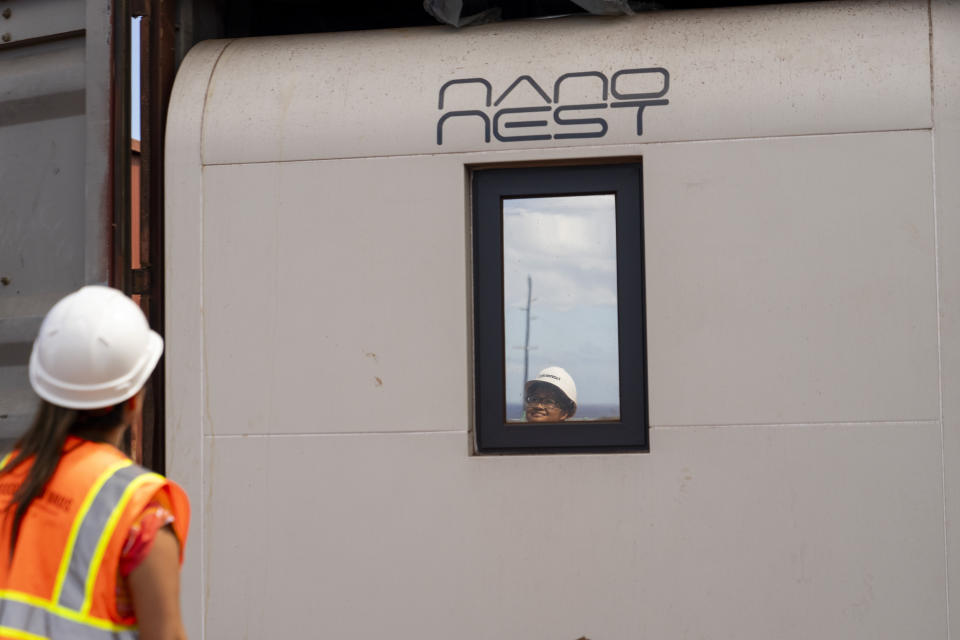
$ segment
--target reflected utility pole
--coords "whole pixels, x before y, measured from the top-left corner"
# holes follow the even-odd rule
[[[530,348],[529,344],[532,296],[532,279],[529,273],[527,279],[528,289],[527,302],[524,308],[526,317],[525,326],[525,339],[523,349],[524,355],[523,376],[522,383],[521,406],[523,406],[525,401],[525,386],[528,379],[528,365]]]

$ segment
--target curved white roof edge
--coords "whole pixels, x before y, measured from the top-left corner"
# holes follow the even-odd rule
[[[925,2],[909,1],[816,3],[717,10],[649,13],[630,17],[580,17],[500,23],[460,30],[442,27],[253,38],[201,45],[186,58],[179,75],[210,80],[181,82],[171,105],[171,126],[182,120],[179,110],[202,110],[202,157],[204,165],[611,144],[924,128],[930,127],[928,20]],[[211,46],[221,49],[218,59],[211,60]]]

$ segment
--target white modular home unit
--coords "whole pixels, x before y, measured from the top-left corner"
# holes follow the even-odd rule
[[[508,22],[456,30],[445,27],[210,41],[195,46],[178,72],[167,128],[167,472],[189,491],[195,513],[183,576],[185,613],[191,638],[278,638],[520,640],[944,638],[960,633],[960,179],[960,2],[890,0],[801,4]],[[562,364],[576,380],[581,414],[551,427],[511,422],[512,401],[539,364]],[[610,422],[648,439],[638,446],[548,446],[568,433],[602,434]],[[617,208],[589,200],[599,213],[536,210],[523,200],[612,194]],[[494,218],[478,212],[480,179],[493,170],[513,185]],[[640,201],[576,180],[630,170]],[[484,420],[508,434],[546,434],[525,448],[484,447]],[[573,260],[523,280],[545,254],[540,241]],[[527,338],[516,332],[520,300],[532,317]],[[591,419],[586,407],[606,404],[612,414]],[[549,186],[522,182],[545,174]]]

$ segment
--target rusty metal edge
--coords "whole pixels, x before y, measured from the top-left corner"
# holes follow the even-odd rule
[[[141,266],[150,276],[142,298],[151,326],[163,335],[165,324],[164,283],[164,146],[166,115],[175,73],[175,43],[176,3],[172,0],[147,0],[137,9],[141,16],[141,153],[140,235]],[[143,463],[162,474],[165,470],[165,396],[164,363],[162,359],[150,380],[149,402],[144,415],[143,434]]]
[[[111,285],[120,289],[129,295],[131,291],[129,275],[131,264],[130,223],[131,160],[130,143],[130,123],[131,115],[130,94],[130,24],[127,0],[111,0],[108,4],[110,15],[110,52],[109,107],[110,111],[109,136],[110,161],[108,175],[108,192],[111,227],[107,236],[110,245],[108,270]],[[139,462],[139,452],[135,450],[136,440],[129,429],[125,434],[123,445],[126,452]]]
[[[40,36],[7,42],[0,42],[0,51],[8,50],[12,49],[55,41],[77,37],[85,37],[87,29],[78,29],[59,33]]]

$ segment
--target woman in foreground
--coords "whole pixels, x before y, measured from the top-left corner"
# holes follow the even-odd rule
[[[179,610],[179,571],[189,523],[189,507],[186,495],[176,484],[131,462],[120,450],[125,431],[142,415],[143,387],[164,350],[161,337],[151,330],[137,305],[117,290],[88,285],[59,301],[45,317],[31,354],[29,369],[31,386],[43,400],[31,426],[0,465],[0,639],[108,639],[177,640],[185,638]]]

